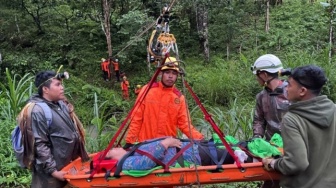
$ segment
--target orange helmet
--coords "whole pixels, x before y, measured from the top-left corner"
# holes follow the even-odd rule
[[[175,70],[179,72],[179,64],[175,57],[167,57],[164,64],[161,69],[161,71],[164,70]]]

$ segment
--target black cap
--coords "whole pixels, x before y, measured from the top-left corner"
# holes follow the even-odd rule
[[[327,79],[324,72],[320,67],[313,65],[306,65],[308,66],[303,66],[295,68],[291,73],[291,78],[293,78],[295,80],[300,84],[308,89],[313,90],[318,90],[322,88],[327,81]]]

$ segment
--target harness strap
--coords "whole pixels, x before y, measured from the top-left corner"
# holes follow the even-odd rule
[[[178,164],[182,167],[185,167],[184,162],[184,160],[183,155],[180,155],[176,160]],[[177,147],[176,148],[176,153],[178,153],[181,149]]]
[[[169,161],[168,162],[164,169],[164,172],[169,172],[169,166],[174,162],[181,156],[182,156],[183,152],[185,151],[192,146],[192,145],[191,141],[190,143],[186,145],[186,146],[181,149],[180,150],[177,154],[176,152],[176,155]]]
[[[202,147],[200,147],[211,159],[216,165],[216,170],[220,170],[223,169],[221,164],[223,163],[226,156],[226,154],[224,158],[223,159],[224,154],[222,157],[220,161],[218,161],[218,157],[215,144],[210,142],[210,143],[207,144],[207,145],[209,149],[209,151],[208,151]],[[200,146],[202,146],[201,144]]]
[[[134,151],[138,153],[146,156],[152,160],[157,164],[165,168],[166,165],[161,161],[156,158],[151,154],[145,151],[138,149],[137,149]]]
[[[218,170],[223,169],[221,165],[223,164],[228,153],[227,151],[226,153],[222,155],[221,160],[219,162],[220,168],[215,169]],[[218,165],[217,164],[217,166],[218,166]]]
[[[123,158],[119,161],[116,169],[113,176],[117,178],[121,177],[120,176],[120,172],[122,171],[122,167],[124,162],[129,156],[133,155],[135,151],[139,152],[139,151],[141,152],[142,151],[137,149],[142,145],[157,141],[165,139],[167,137],[162,137],[164,138],[160,138],[147,141],[142,142],[137,144],[133,146],[127,154],[123,156]],[[147,156],[149,155],[144,154]]]
[[[209,143],[208,141],[208,146],[211,156],[213,156],[216,161],[214,161],[217,166],[218,164],[218,160],[217,162],[218,157],[216,147],[214,144],[213,140],[212,139]]]

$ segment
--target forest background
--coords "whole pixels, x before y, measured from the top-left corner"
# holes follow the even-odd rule
[[[170,33],[174,34],[178,44],[179,56],[183,63],[186,73],[186,79],[220,128],[225,134],[234,136],[241,141],[252,136],[252,121],[255,96],[261,89],[249,68],[259,56],[268,53],[276,54],[282,61],[286,69],[302,65],[315,64],[324,68],[329,80],[322,93],[329,96],[332,100],[336,100],[335,75],[335,40],[334,36],[335,6],[332,0],[328,3],[320,0],[182,0],[171,1],[159,0],[5,0],[0,0],[0,79],[1,83],[0,98],[0,162],[1,166],[0,179],[0,187],[28,187],[31,178],[29,172],[18,167],[10,144],[10,134],[16,124],[15,120],[18,113],[32,93],[36,92],[32,83],[37,72],[43,70],[56,70],[63,64],[63,70],[70,72],[70,79],[64,81],[67,98],[75,105],[77,113],[85,126],[87,137],[86,147],[91,153],[105,148],[133,105],[135,98],[133,91],[138,84],[144,85],[148,82],[156,69],[155,65],[147,62],[147,44],[155,22],[165,5],[173,3],[170,13]],[[101,59],[111,56],[119,59],[121,71],[125,72],[130,82],[131,101],[122,100],[120,85],[113,79],[108,82],[103,80],[100,67]],[[213,132],[211,127],[204,119],[201,111],[179,81],[177,85],[187,97],[193,123],[198,129],[203,131],[209,138]],[[217,185],[219,187],[259,187],[258,183]]]

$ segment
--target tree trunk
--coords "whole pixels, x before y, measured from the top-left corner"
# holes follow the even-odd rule
[[[228,44],[227,42],[226,47],[227,61],[229,60],[229,54],[230,56],[229,52],[230,54],[229,42]]]
[[[196,13],[197,25],[197,29],[199,36],[200,45],[203,52],[204,56],[206,62],[209,63],[209,48],[208,29],[208,11],[206,7],[203,3],[200,3],[196,5]]]
[[[18,24],[17,16],[15,14],[15,22],[17,29],[18,34],[20,39],[21,39],[21,35],[20,28]]]
[[[110,24],[110,19],[111,5],[112,1],[110,0],[102,0],[103,6],[103,10],[102,17],[103,15],[102,23],[102,27],[106,37],[108,52],[108,56],[111,57],[112,57],[112,46],[111,39]]]
[[[265,29],[266,33],[268,33],[270,28],[270,19],[269,21],[270,17],[269,13],[270,15],[269,10],[270,6],[270,2],[269,1],[271,0],[267,0],[266,6],[266,10],[265,25]]]
[[[333,62],[332,61],[332,57],[333,43],[333,23],[334,11],[333,11],[335,8],[333,4],[333,1],[331,1],[331,2],[330,6],[331,4],[330,18],[329,23],[330,21],[329,36],[329,53],[328,55],[329,59],[329,63]]]

